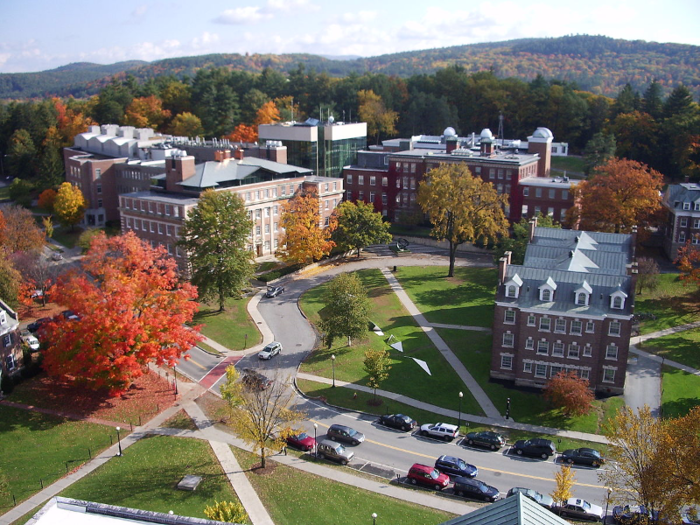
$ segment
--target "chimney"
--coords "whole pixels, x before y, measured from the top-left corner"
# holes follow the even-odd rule
[[[507,263],[509,266],[512,262],[512,252],[510,251],[506,251],[505,253],[504,251],[504,257],[507,259]]]
[[[632,228],[632,232],[631,249],[632,251],[631,256],[633,261],[637,260],[636,259],[636,251],[637,235],[638,229],[636,224]]]
[[[450,137],[446,139],[446,153],[449,154],[456,149],[457,149],[458,143],[457,137]]]
[[[489,157],[492,156],[493,152],[493,144],[491,140],[482,138],[480,144],[481,150],[480,152],[481,156]]]
[[[189,178],[195,174],[195,160],[193,156],[185,156],[183,157],[172,157],[166,160],[166,191],[178,192],[182,190],[177,184]]]
[[[538,220],[536,214],[529,222],[529,241],[527,242],[532,242],[534,238]]]
[[[508,265],[509,265],[510,256],[510,252],[506,252],[503,257],[499,258],[498,273],[498,279],[499,285],[504,284]]]
[[[243,160],[244,156],[244,152],[243,149],[239,148],[235,148],[233,153],[236,160]]]

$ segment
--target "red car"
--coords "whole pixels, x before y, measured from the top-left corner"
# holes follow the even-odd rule
[[[289,445],[301,450],[308,452],[314,449],[316,445],[315,438],[311,437],[304,432],[297,434],[288,436],[286,440]]]
[[[440,472],[434,467],[415,463],[410,469],[408,473],[407,480],[414,485],[419,484],[437,490],[441,490],[449,484],[450,480],[449,476]]]

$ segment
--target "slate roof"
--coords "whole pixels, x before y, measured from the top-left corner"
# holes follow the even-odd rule
[[[694,203],[700,201],[700,185],[695,183],[683,183],[681,184],[677,184],[669,185],[664,195],[663,200],[664,202],[669,208],[674,209],[682,210],[684,202],[692,203],[691,210],[694,210]]]
[[[442,525],[568,525],[568,522],[528,498],[520,492],[510,497],[498,501],[465,515],[455,518],[443,523]]]
[[[285,178],[312,175],[313,170],[252,157],[241,160],[233,159],[227,159],[223,162],[213,161],[204,162],[195,166],[195,175],[178,184],[184,187],[199,189],[222,187],[228,187],[241,184],[247,177],[258,175],[265,180],[277,178]]]

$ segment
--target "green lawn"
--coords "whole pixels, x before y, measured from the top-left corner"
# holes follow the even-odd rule
[[[80,235],[84,230],[77,225],[72,231],[71,228],[58,225],[55,225],[55,228],[52,237],[55,241],[68,248],[74,248],[76,245]]]
[[[366,385],[367,375],[363,368],[364,352],[368,349],[388,349],[385,339],[391,334],[403,344],[404,353],[391,349],[392,367],[388,379],[380,385],[382,389],[406,395],[443,407],[457,410],[459,402],[455,392],[464,391],[465,395],[462,404],[464,412],[483,415],[481,409],[452,368],[437,350],[426,335],[416,324],[413,318],[404,309],[379,270],[365,270],[358,273],[366,288],[373,305],[371,320],[378,324],[386,335],[381,338],[368,331],[367,338],[348,347],[345,340],[336,341],[331,349],[319,348],[302,364],[301,371],[325,377],[332,377],[332,355],[336,355],[335,366],[336,379]],[[328,285],[322,285],[305,292],[300,301],[301,307],[313,324],[318,324],[323,306],[323,295]],[[427,361],[433,376],[427,375],[410,357]]]
[[[400,267],[395,274],[404,289],[429,322],[436,323],[478,326],[490,328],[493,324],[494,300],[497,277],[496,269],[486,268],[469,268],[457,267],[453,278],[446,278],[448,267]]]
[[[694,407],[700,405],[700,377],[672,367],[664,366],[662,380],[662,413],[664,417],[676,417],[685,416]]]
[[[648,340],[638,346],[646,351],[700,370],[700,329],[694,329]]]
[[[25,500],[41,490],[41,480],[46,486],[67,474],[66,462],[70,471],[89,460],[91,453],[93,457],[101,451],[111,445],[110,437],[116,438],[113,428],[96,424],[70,420],[0,405],[0,449],[2,453],[2,470],[8,478],[10,495],[9,500],[0,496],[0,515],[11,505],[12,493],[18,502]]]
[[[395,224],[392,223],[389,232],[396,237],[410,236],[413,237],[430,237],[431,228],[420,226],[415,226],[413,227]]]
[[[237,501],[237,497],[208,443],[200,440],[159,436],[150,436],[140,440],[125,451],[123,457],[115,457],[92,473],[72,485],[59,495],[66,497],[165,513],[171,510],[178,515],[205,518],[203,509],[215,501]],[[195,491],[184,491],[176,489],[177,483],[187,474],[202,476],[202,481]]]
[[[276,525],[359,523],[370,523],[372,512],[378,515],[377,522],[384,525],[422,524],[426,525],[439,524],[456,516],[444,512],[405,502],[347,485],[331,482],[327,479],[270,461],[275,466],[272,472],[259,474],[254,471],[247,471],[247,476]],[[236,448],[232,448],[243,469],[249,469],[259,462],[259,457]]]
[[[584,159],[580,157],[570,156],[553,156],[551,159],[551,169],[557,171],[571,171],[581,173],[585,172],[586,165]]]
[[[261,342],[262,338],[257,328],[248,314],[247,307],[250,298],[229,298],[226,302],[226,308],[224,312],[218,312],[218,304],[202,304],[199,311],[195,316],[192,324],[202,324],[202,333],[217,342],[232,350],[242,350],[246,347],[249,348]]]
[[[658,319],[643,321],[640,326],[640,333],[645,334],[693,322],[700,320],[700,292],[697,286],[692,284],[686,284],[679,279],[679,274],[660,274],[658,287],[652,292],[645,289],[641,294],[637,294],[635,298],[635,313],[653,313]]]

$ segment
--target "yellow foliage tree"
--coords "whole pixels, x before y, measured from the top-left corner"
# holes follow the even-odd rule
[[[370,136],[375,136],[378,144],[380,134],[391,135],[396,134],[395,124],[398,119],[398,113],[394,111],[387,109],[381,97],[370,90],[362,90],[358,92],[358,111],[360,120],[367,123],[367,131]]]
[[[337,222],[333,216],[326,228],[321,226],[321,216],[319,208],[319,200],[315,190],[308,190],[297,194],[282,206],[281,225],[284,231],[281,241],[282,248],[277,251],[283,260],[296,263],[307,263],[319,260],[324,256],[329,254],[335,244],[331,239],[331,235],[336,226]]]
[[[575,482],[575,476],[570,466],[563,464],[561,464],[559,472],[555,472],[555,484],[556,482],[555,490],[549,494],[556,503],[564,504],[572,496],[571,490]]]
[[[83,219],[86,206],[86,202],[81,190],[77,187],[68,182],[64,182],[59,188],[54,203],[54,211],[59,221],[64,225],[71,226],[71,231],[74,227],[78,223]]]
[[[204,132],[200,118],[192,113],[186,112],[177,115],[171,122],[171,131],[174,136],[194,137],[202,135]]]
[[[448,277],[454,277],[454,266],[457,247],[462,243],[481,241],[486,245],[497,242],[498,238],[508,234],[508,223],[503,210],[508,203],[508,195],[499,195],[493,185],[477,177],[473,177],[468,167],[463,164],[443,164],[429,172],[419,186],[417,201],[424,213],[428,214],[433,227],[431,235],[439,240],[448,240],[450,263]]]
[[[254,126],[250,126],[243,124],[239,124],[227,138],[233,142],[248,143],[253,143],[257,142],[258,138],[258,134],[257,130]]]
[[[248,522],[248,516],[244,508],[240,502],[219,502],[215,501],[214,505],[208,506],[203,510],[206,517],[212,520],[230,523],[237,523],[239,524]]]
[[[124,120],[124,124],[140,128],[149,128],[160,129],[171,116],[171,111],[162,109],[162,101],[154,95],[146,97],[134,98],[126,109]]]
[[[258,111],[254,123],[256,126],[262,124],[270,124],[275,123],[280,121],[280,114],[274,101],[267,101]]]

